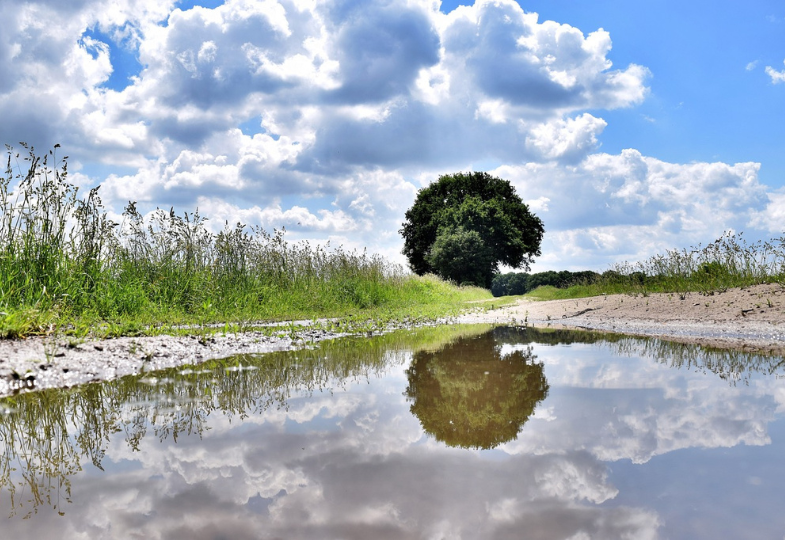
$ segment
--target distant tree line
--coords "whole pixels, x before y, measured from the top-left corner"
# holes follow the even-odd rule
[[[550,271],[531,274],[527,273],[516,273],[498,274],[493,278],[491,290],[494,297],[525,294],[538,287],[548,285],[560,288],[566,288],[572,285],[593,283],[602,276],[598,273],[591,271],[570,272],[565,270],[560,272]]]

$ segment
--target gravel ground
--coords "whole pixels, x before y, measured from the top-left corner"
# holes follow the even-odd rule
[[[660,294],[645,296],[614,295],[575,300],[538,302],[522,298],[514,305],[482,312],[469,313],[443,322],[474,323],[523,324],[609,331],[633,335],[651,336],[721,348],[732,348],[785,356],[785,287],[778,285],[763,285],[744,289],[735,289],[709,296],[692,293],[682,299],[677,295]],[[288,337],[271,337],[260,331],[211,336],[207,338],[161,336],[111,339],[78,343],[56,338],[33,338],[25,340],[0,340],[0,396],[26,390],[69,386],[121,377],[126,375],[206,361],[246,353],[261,353],[292,349],[311,343],[344,335],[313,329],[306,329]]]
[[[301,331],[293,337],[271,337],[260,331],[254,331],[235,334],[210,336],[203,338],[192,336],[183,337],[163,336],[107,339],[76,343],[54,338],[33,338],[25,340],[0,340],[0,397],[24,390],[72,386],[89,382],[107,380],[133,374],[228,357],[236,354],[261,353],[293,349],[311,343],[344,335],[314,329]]]

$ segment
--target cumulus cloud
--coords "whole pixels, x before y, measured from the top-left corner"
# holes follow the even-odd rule
[[[770,231],[774,233],[785,231],[785,192],[781,189],[768,194],[768,201],[765,207],[754,213],[752,219],[752,224],[758,228]]]
[[[785,68],[781,71],[777,71],[777,70],[770,66],[766,66],[765,71],[770,77],[773,84],[784,83],[785,81]]]
[[[539,214],[547,226],[543,262],[571,260],[581,265],[599,265],[600,261],[635,260],[681,245],[688,245],[713,240],[727,230],[746,230],[753,228],[770,233],[777,233],[785,224],[772,193],[758,179],[759,164],[755,163],[705,163],[673,164],[645,156],[635,150],[625,150],[618,154],[591,154],[575,165],[566,167],[553,163],[529,163],[524,165],[499,167],[492,173],[511,180],[523,197],[537,201],[547,198],[548,202]]]
[[[444,31],[445,61],[457,73],[465,73],[467,79],[487,96],[503,100],[536,113],[592,107],[605,108],[625,107],[639,102],[645,97],[646,89],[643,82],[647,75],[646,69],[633,64],[624,70],[611,70],[612,64],[606,57],[612,46],[609,34],[602,29],[585,36],[579,29],[549,21],[539,24],[537,14],[527,13],[514,1],[477,1],[474,6],[454,10]]]
[[[42,149],[60,142],[94,183],[104,183],[103,198],[117,212],[129,200],[138,200],[144,209],[173,206],[191,211],[200,203],[261,224],[277,221],[317,241],[338,236],[401,260],[398,228],[418,189],[442,173],[499,165],[498,174],[515,181],[521,195],[543,213],[549,245],[544,262],[559,266],[607,263],[613,256],[654,249],[653,243],[630,242],[633,232],[666,241],[711,236],[727,228],[751,224],[774,226],[776,212],[750,164],[667,164],[628,150],[618,155],[597,154],[606,124],[600,112],[639,105],[648,95],[649,70],[641,65],[614,66],[610,59],[612,43],[609,32],[540,20],[512,0],[480,0],[444,15],[433,0],[354,1],[230,0],[214,8],[179,9],[174,1],[119,0],[110,4],[91,0],[63,3],[37,1],[18,4],[0,0],[4,31],[0,39],[0,134],[6,142],[25,140]],[[104,85],[118,66],[106,39],[132,50],[140,70],[121,91]],[[739,180],[746,174],[754,179],[745,184]]]
[[[215,199],[199,198],[197,202],[200,210],[204,215],[209,215],[214,222],[220,227],[226,223],[233,224],[238,222],[248,225],[259,225],[268,230],[285,228],[290,230],[315,231],[327,231],[333,233],[346,233],[356,231],[360,225],[349,215],[340,210],[333,211],[325,210],[318,210],[315,215],[307,208],[296,205],[285,210],[278,204],[267,207],[263,209],[259,207],[243,208],[226,203],[223,199]]]
[[[527,145],[536,149],[547,160],[557,159],[568,161],[577,158],[579,159],[598,146],[597,136],[607,125],[606,121],[594,117],[587,112],[577,118],[560,119],[532,127],[530,136],[526,140]]]

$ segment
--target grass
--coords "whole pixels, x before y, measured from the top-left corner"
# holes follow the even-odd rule
[[[742,233],[728,232],[707,246],[699,246],[681,250],[672,250],[635,264],[623,263],[616,266],[606,277],[609,286],[621,287],[627,292],[646,294],[653,292],[666,292],[677,293],[682,296],[689,292],[710,294],[736,287],[745,287],[766,283],[782,283],[785,278],[785,236],[765,241],[747,242]]]
[[[564,289],[547,286],[536,289],[525,296],[539,300],[572,299],[607,294],[639,294],[646,296],[652,293],[676,293],[682,299],[692,292],[709,295],[737,287],[745,287],[767,283],[785,284],[785,237],[765,241],[747,242],[742,233],[727,232],[711,244],[679,250],[671,250],[637,263],[624,262],[616,265],[593,282],[577,284]]]
[[[68,181],[67,156],[59,159],[55,149],[41,156],[25,144],[22,155],[8,146],[5,175],[0,181],[0,337],[18,337],[62,331],[78,335],[96,332],[100,335],[152,333],[182,325],[205,327],[210,323],[231,322],[242,327],[254,321],[274,321],[346,316],[356,326],[381,324],[395,319],[418,320],[457,313],[469,301],[491,298],[490,292],[477,288],[455,286],[432,276],[418,277],[376,255],[336,247],[287,242],[284,230],[265,231],[261,228],[229,223],[216,235],[206,227],[207,219],[197,211],[180,214],[160,209],[144,217],[132,201],[124,210],[120,224],[110,219],[99,196],[99,185],[80,197],[79,188]]]

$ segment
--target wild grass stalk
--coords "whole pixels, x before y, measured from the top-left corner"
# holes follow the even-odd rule
[[[729,231],[708,245],[679,250],[671,250],[634,264],[626,263],[619,264],[603,276],[607,286],[616,286],[628,293],[673,292],[683,297],[691,291],[706,294],[721,292],[733,287],[744,287],[763,283],[782,282],[785,277],[785,237],[763,241],[747,242],[742,232],[736,233]]]
[[[26,153],[21,155],[8,146],[6,171],[0,186],[0,334],[9,336],[46,330],[23,314],[35,313],[50,326],[105,321],[124,327],[161,323],[202,323],[237,320],[249,321],[339,316],[366,312],[415,313],[433,307],[443,311],[466,300],[490,297],[489,292],[472,288],[458,288],[436,279],[411,276],[400,267],[376,255],[336,247],[287,242],[284,230],[265,231],[261,228],[228,223],[216,235],[207,228],[207,219],[197,211],[181,213],[159,209],[148,216],[142,215],[135,202],[128,202],[121,224],[110,220],[95,187],[81,198],[78,187],[68,182],[67,157],[57,158],[56,149],[39,158],[32,147],[22,144]]]
[[[742,233],[728,232],[707,245],[678,250],[671,250],[636,263],[625,262],[617,264],[598,279],[564,289],[543,288],[532,291],[529,295],[539,299],[575,298],[605,294],[624,294],[677,293],[683,300],[691,291],[706,295],[725,291],[734,287],[745,287],[765,283],[780,283],[785,285],[785,236],[765,241],[748,242]]]

